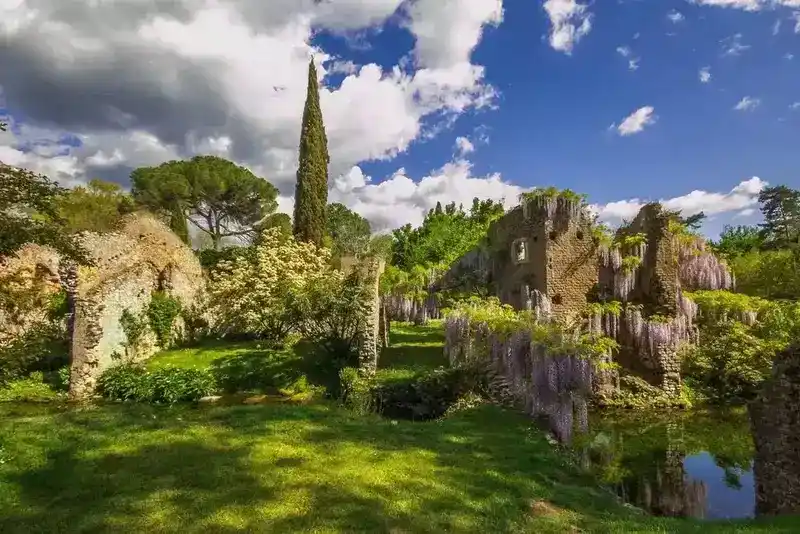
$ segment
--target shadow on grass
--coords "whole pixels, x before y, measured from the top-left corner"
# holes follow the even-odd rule
[[[436,324],[421,326],[397,325],[393,324],[390,333],[390,346],[382,351],[379,362],[379,374],[382,380],[399,380],[408,378],[420,373],[449,365],[443,353],[444,333],[441,324]]]
[[[0,465],[0,533],[108,532],[578,532],[671,532],[713,530],[710,525],[644,517],[624,508],[570,465],[519,415],[487,405],[435,423],[394,423],[375,417],[358,417],[324,403],[306,406],[281,405],[160,409],[139,405],[113,405],[78,411],[37,411],[13,416],[5,410],[0,439],[5,462]],[[729,524],[722,531],[754,531]],[[776,522],[763,531],[782,532]]]

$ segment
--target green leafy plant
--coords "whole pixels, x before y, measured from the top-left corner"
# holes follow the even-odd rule
[[[635,271],[642,263],[642,259],[638,256],[625,256],[622,261],[622,268],[623,272],[627,273],[631,273]]]
[[[146,402],[161,404],[173,404],[179,402],[195,402],[205,396],[212,394],[217,389],[214,378],[210,371],[172,367],[165,367],[149,372],[142,366],[135,364],[122,364],[107,369],[98,379],[98,392],[104,397],[111,400]]]
[[[359,415],[364,415],[371,412],[373,408],[373,384],[371,380],[362,376],[356,368],[352,367],[347,367],[340,370],[339,375],[341,386],[340,401],[350,409]]]
[[[122,313],[119,320],[121,326],[126,337],[126,341],[124,344],[127,353],[129,350],[131,355],[135,354],[148,328],[146,317],[136,315],[126,308]]]
[[[182,307],[180,301],[163,291],[157,291],[152,294],[151,299],[146,312],[150,327],[156,336],[157,341],[160,347],[165,348],[169,346],[172,340],[174,320],[180,315]]]

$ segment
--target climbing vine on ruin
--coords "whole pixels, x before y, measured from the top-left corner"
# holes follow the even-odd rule
[[[180,301],[172,297],[165,292],[161,291],[157,291],[152,294],[151,299],[146,312],[150,327],[156,337],[159,346],[165,348],[169,346],[172,340],[173,330],[173,326],[176,318],[180,315],[182,308]]]

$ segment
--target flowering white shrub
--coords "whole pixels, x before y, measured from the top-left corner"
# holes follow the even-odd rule
[[[341,273],[330,266],[330,250],[307,243],[296,242],[292,236],[282,235],[278,229],[272,228],[265,231],[252,253],[228,262],[222,262],[212,274],[209,292],[211,312],[216,328],[224,333],[245,333],[280,340],[297,327],[298,318],[289,304],[300,298],[312,286],[316,288],[329,280],[334,281],[342,277]]]

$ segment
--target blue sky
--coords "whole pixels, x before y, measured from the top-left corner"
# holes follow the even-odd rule
[[[383,177],[399,165],[419,176],[432,169],[452,147],[456,135],[473,137],[476,129],[485,128],[490,140],[470,157],[478,173],[501,172],[504,178],[524,186],[557,185],[589,194],[592,202],[603,203],[625,198],[670,198],[698,189],[727,191],[742,180],[756,175],[770,182],[800,187],[800,110],[791,113],[790,106],[800,100],[800,43],[788,11],[750,12],[692,5],[682,1],[595,3],[592,31],[576,45],[570,56],[552,49],[546,41],[549,21],[536,2],[506,2],[503,25],[489,30],[474,54],[474,61],[487,67],[487,80],[502,93],[495,110],[485,110],[460,118],[450,133],[413,146],[408,153],[392,161],[361,165],[370,174]],[[621,137],[607,130],[610,125],[644,105],[654,106],[658,120],[638,135]],[[398,56],[395,31],[372,38],[374,56],[390,64]],[[740,32],[743,45],[751,47],[735,55],[724,55],[724,41]],[[734,111],[735,105],[748,94],[762,101],[752,112]],[[638,70],[629,70],[627,59],[616,51],[619,46],[628,46],[640,60]],[[710,66],[711,82],[700,83],[699,70]],[[677,23],[667,17],[675,9],[685,17]],[[782,22],[777,36],[772,34],[777,20]],[[785,54],[799,56],[790,61]]]
[[[96,176],[125,183],[132,168],[201,153],[217,153],[248,166],[281,188],[281,208],[289,213],[299,124],[305,88],[305,61],[313,53],[324,79],[323,107],[330,141],[332,197],[367,216],[378,230],[415,222],[438,200],[467,202],[474,195],[513,200],[523,188],[554,185],[584,192],[611,223],[649,199],[671,199],[673,207],[719,211],[705,229],[712,236],[726,223],[755,222],[754,199],[763,183],[800,186],[800,5],[796,0],[624,0],[588,3],[571,0],[332,0],[325,5],[306,0],[278,0],[267,5],[246,0],[175,2],[186,11],[150,6],[131,12],[119,1],[96,8],[87,0],[76,0],[67,11],[54,0],[23,1],[14,7],[0,7],[0,30],[13,46],[0,53],[1,84],[13,131],[0,137],[0,160],[48,173],[70,186]],[[620,136],[620,124],[638,109],[650,120]],[[457,138],[468,139],[474,151],[457,152]],[[569,25],[583,36],[569,40]],[[701,82],[700,69],[707,69],[711,79]],[[557,12],[568,15],[558,27]]]

